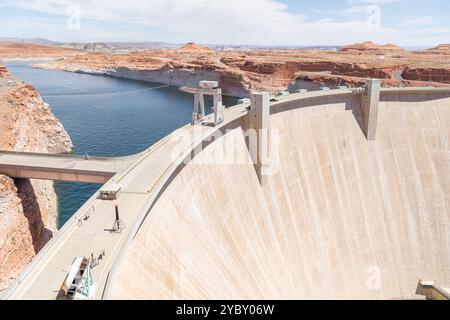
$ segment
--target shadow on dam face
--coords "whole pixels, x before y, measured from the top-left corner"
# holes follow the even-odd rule
[[[261,186],[252,164],[209,164],[187,163],[171,177],[136,234],[118,269],[111,291],[111,299],[414,299],[418,280],[435,280],[443,285],[450,286],[450,99],[447,94],[417,96],[382,93],[379,105],[375,140],[367,141],[361,130],[362,119],[358,97],[352,95],[297,102],[272,107],[269,126],[280,131],[280,168]],[[239,152],[247,150],[241,127],[237,127],[226,135],[234,136],[234,151]],[[213,153],[224,146],[222,137],[205,147],[201,152],[206,154]]]

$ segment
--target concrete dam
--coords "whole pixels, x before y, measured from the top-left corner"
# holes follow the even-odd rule
[[[194,133],[197,125],[186,125],[144,153],[122,160],[116,173],[103,187],[120,184],[122,189],[115,203],[119,206],[126,227],[120,235],[104,232],[113,223],[112,202],[100,199],[98,193],[91,198],[36,258],[3,298],[8,299],[54,299],[66,276],[64,272],[76,256],[86,256],[106,249],[106,259],[92,270],[97,283],[95,299],[415,299],[419,281],[434,281],[445,288],[450,286],[450,89],[422,88],[380,88],[376,81],[369,81],[365,90],[334,90],[291,94],[270,100],[264,95],[252,95],[252,101],[226,109],[224,122],[215,126],[204,125],[200,136]],[[257,138],[257,147],[251,150],[245,133],[249,129],[276,131],[277,140]],[[222,155],[224,151],[238,156],[242,161],[201,161]],[[260,161],[262,150],[269,150],[274,170],[264,171],[266,163]],[[80,227],[79,222],[88,211],[90,216]]]

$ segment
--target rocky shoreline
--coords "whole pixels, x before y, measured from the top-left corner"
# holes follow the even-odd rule
[[[24,268],[49,240],[57,230],[57,198],[51,181],[47,181],[23,179],[14,179],[0,174],[0,258],[0,292],[4,291],[9,285],[21,272]],[[62,125],[52,113],[49,105],[44,102],[38,92],[30,85],[24,83],[12,76],[6,68],[0,65],[0,150],[52,153],[63,153],[70,152],[73,146],[69,136]]]

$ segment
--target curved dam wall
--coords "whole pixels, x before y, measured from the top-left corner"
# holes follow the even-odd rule
[[[110,299],[395,299],[414,298],[418,280],[435,280],[445,286],[450,286],[450,94],[382,91],[380,99],[375,140],[367,141],[362,129],[361,96],[351,94],[307,99],[271,106],[270,127],[279,131],[279,167],[261,187],[252,163],[206,164],[194,159],[178,171],[154,205],[139,229],[123,259],[113,280]],[[250,159],[240,126],[208,145],[198,156],[210,156],[231,145],[234,152]]]

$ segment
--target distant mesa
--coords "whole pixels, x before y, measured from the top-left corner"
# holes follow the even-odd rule
[[[427,55],[428,54],[439,55],[443,57],[449,56],[450,54],[450,44],[440,44],[435,47],[423,50],[418,51],[418,53]],[[444,58],[445,60],[448,58]]]
[[[394,44],[389,43],[389,44],[382,45],[374,43],[375,42],[367,41],[369,42],[357,43],[345,46],[340,49],[340,51],[363,51],[361,52],[368,51],[405,51],[404,49]]]
[[[430,51],[441,52],[446,53],[450,53],[450,44],[441,44],[439,45],[434,48],[430,49]]]
[[[202,53],[214,53],[214,50],[211,49],[205,46],[202,46],[192,42],[189,42],[177,50],[178,51],[183,52]]]

